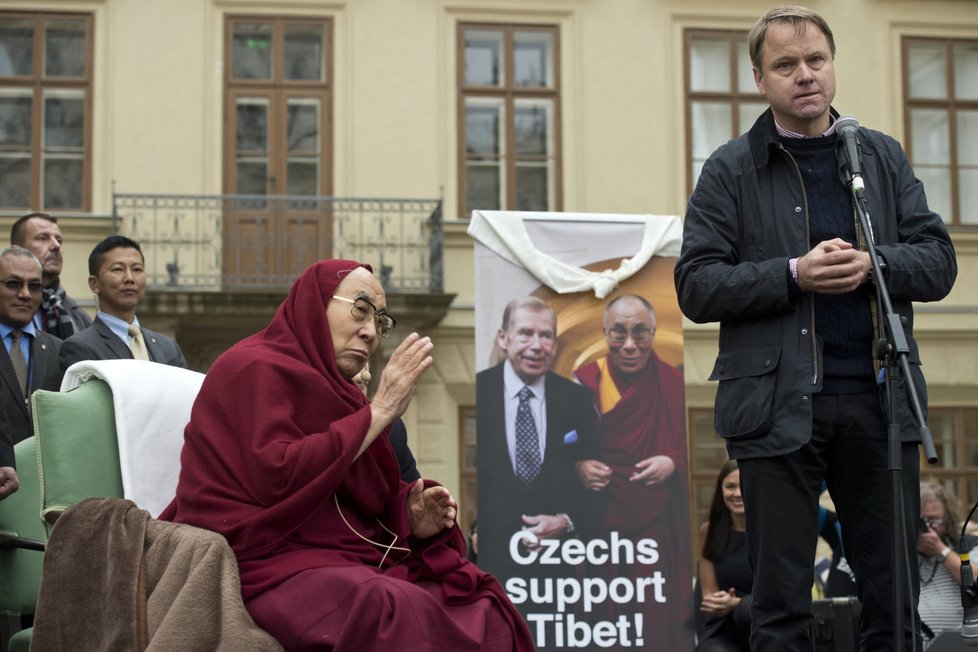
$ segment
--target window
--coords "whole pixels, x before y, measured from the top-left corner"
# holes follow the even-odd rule
[[[225,286],[258,287],[272,279],[286,284],[314,261],[331,256],[332,221],[329,213],[315,197],[331,194],[331,132],[332,92],[331,81],[332,25],[330,18],[263,17],[228,16],[225,25],[225,79],[224,190],[227,195],[237,195],[237,203],[223,215],[224,249],[222,260]],[[288,200],[269,200],[267,195],[288,195]]]
[[[460,212],[467,217],[475,209],[552,211],[561,209],[559,138],[559,100],[558,31],[556,27],[512,25],[459,24],[459,166]]]
[[[331,103],[329,66],[330,20],[247,18],[229,17],[226,35],[226,105],[227,111],[225,191],[229,193],[315,196],[329,193],[328,146]]]
[[[79,14],[0,12],[0,209],[89,210],[91,177],[90,154],[93,29],[91,16]]]
[[[907,149],[915,172],[924,183],[930,208],[941,215],[947,224],[962,225],[978,225],[978,40],[904,38],[904,81],[906,104]]]
[[[927,422],[933,437],[938,456],[938,465],[930,465],[924,460],[921,452],[921,478],[933,476],[958,498],[963,510],[960,514],[961,519],[965,517],[973,504],[978,500],[978,408],[939,408],[931,407],[929,411]]]
[[[685,34],[687,125],[687,142],[689,181],[688,192],[692,192],[704,163],[717,147],[747,131],[769,104],[757,93],[746,41],[747,33],[740,31],[687,30]]]

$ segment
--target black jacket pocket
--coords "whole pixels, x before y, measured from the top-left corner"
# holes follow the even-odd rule
[[[726,439],[744,439],[762,436],[771,428],[774,396],[776,384],[776,372],[781,354],[781,347],[747,347],[721,352],[709,380],[719,381],[715,407],[715,429],[720,436]]]

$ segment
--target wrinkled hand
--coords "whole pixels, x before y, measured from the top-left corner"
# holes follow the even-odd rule
[[[522,515],[522,519],[524,524],[524,530],[531,532],[536,536],[538,540],[559,538],[567,531],[568,521],[564,516],[559,514],[555,515],[549,515],[544,514],[530,516],[526,515]],[[525,541],[527,548],[534,550],[540,548],[540,543]]]
[[[581,485],[587,489],[598,491],[605,488],[609,483],[612,472],[611,468],[599,460],[588,459],[576,462],[576,468]]]
[[[412,535],[418,538],[428,538],[437,534],[444,529],[449,529],[454,526],[457,513],[457,503],[447,488],[440,486],[436,486],[425,489],[423,480],[419,479],[410,490],[407,501],[409,525]]]
[[[670,457],[663,455],[658,455],[642,460],[635,465],[635,471],[629,478],[629,482],[644,482],[645,485],[649,486],[661,483],[665,481],[672,475],[675,470],[675,463]]]
[[[15,492],[19,489],[19,480],[14,467],[4,466],[0,468],[0,501]]]
[[[421,337],[416,333],[410,333],[393,353],[383,371],[377,390],[371,403],[374,419],[379,421],[385,427],[403,414],[415,392],[417,384],[421,376],[433,363],[433,359],[430,355],[433,345],[429,337]]]
[[[716,617],[722,616],[730,612],[740,603],[741,599],[736,596],[735,588],[731,588],[726,591],[718,591],[708,595],[703,596],[700,610],[709,615]]]
[[[929,525],[927,530],[918,534],[917,547],[918,552],[925,556],[935,556],[940,554],[946,545],[937,532]]]
[[[855,250],[851,244],[839,238],[835,238],[820,243],[797,261],[798,283],[800,290],[824,294],[844,294],[854,290],[868,279],[871,263],[868,252]]]

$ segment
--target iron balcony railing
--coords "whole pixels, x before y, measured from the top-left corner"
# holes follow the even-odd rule
[[[113,193],[113,232],[138,240],[144,252],[149,288],[167,290],[287,289],[295,278],[314,261],[332,258],[344,258],[370,263],[388,293],[443,293],[443,247],[442,202],[436,199],[363,199],[316,196],[127,194]]]

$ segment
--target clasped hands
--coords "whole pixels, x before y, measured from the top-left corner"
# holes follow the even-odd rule
[[[731,588],[726,591],[717,591],[703,596],[700,611],[712,616],[718,617],[726,614],[733,610],[740,602],[741,598],[737,596],[734,588]]]
[[[797,284],[802,291],[826,294],[844,294],[852,291],[868,280],[871,268],[871,260],[868,252],[855,249],[852,244],[840,238],[821,242],[797,261]]]
[[[657,455],[642,460],[635,464],[633,473],[629,477],[629,482],[641,482],[648,486],[652,486],[663,482],[669,478],[675,470],[675,462],[667,455]],[[603,489],[609,484],[612,473],[612,468],[598,460],[588,459],[576,462],[576,468],[580,482],[585,488],[595,491],[599,491]]]

